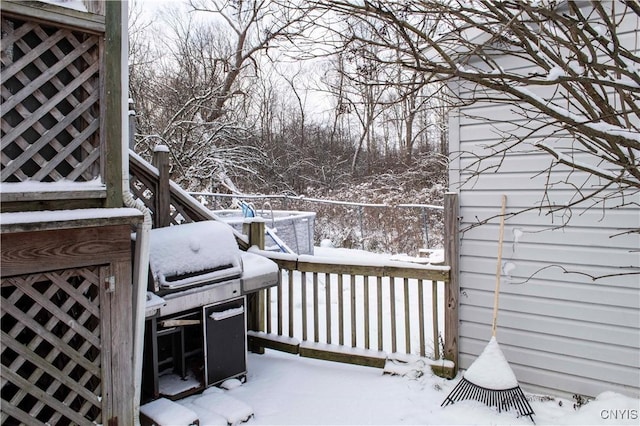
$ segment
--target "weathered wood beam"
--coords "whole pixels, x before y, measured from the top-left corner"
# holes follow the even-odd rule
[[[266,324],[265,317],[265,291],[261,290],[247,295],[248,314],[247,317],[247,329],[260,332],[265,331]],[[265,243],[265,223],[261,220],[254,221],[243,223],[243,233],[248,236],[249,242],[249,246],[255,246],[264,251]],[[249,339],[248,346],[251,352],[262,354],[265,348],[271,346],[261,346],[256,339]]]
[[[153,219],[154,223],[154,228],[159,228],[169,226],[171,222],[170,211],[170,202],[171,198],[170,189],[170,174],[169,154],[168,150],[160,149],[157,148],[153,154],[153,164],[157,169],[159,173],[155,195],[155,202]]]
[[[89,13],[68,8],[49,3],[34,1],[26,1],[4,0],[1,3],[2,14],[6,16],[28,18],[32,21],[48,24],[55,24],[60,27],[100,34],[104,33],[105,27],[105,18],[104,14]]]
[[[419,279],[437,281],[448,281],[449,277],[449,270],[445,269],[432,269],[415,267],[358,265],[345,264],[321,263],[298,261],[296,270],[307,272],[317,272],[333,274],[361,275],[366,276],[374,276]],[[275,258],[276,264],[281,262]]]
[[[293,339],[275,335],[263,333],[257,333],[250,330],[248,333],[248,340],[249,346],[252,346],[271,349],[292,354],[299,354],[299,349],[300,343],[295,339]]]
[[[100,169],[104,172],[103,179],[107,186],[107,197],[105,207],[123,207],[122,168],[122,147],[123,143],[122,120],[122,49],[123,45],[122,22],[122,2],[106,1],[105,24],[104,59],[103,70],[100,74],[102,89],[101,117],[104,117],[104,123],[101,134],[101,146],[105,149],[101,156],[103,163]]]
[[[8,276],[62,269],[74,267],[95,265],[104,263],[106,258],[113,262],[117,261],[130,262],[130,225],[121,225],[117,226],[101,226],[77,229],[68,229],[31,232],[1,233],[1,240],[2,276]]]
[[[452,372],[453,376],[457,373],[459,352],[458,348],[459,326],[459,313],[458,309],[459,287],[459,265],[458,260],[459,256],[459,206],[458,195],[455,193],[446,193],[444,199],[444,227],[445,231],[444,236],[445,262],[450,268],[450,276],[449,282],[445,287],[445,325],[444,348],[444,358],[448,360],[453,361],[454,365]]]
[[[386,353],[370,350],[355,350],[352,348],[347,348],[336,345],[324,345],[302,342],[299,348],[300,356],[317,359],[345,363],[380,368],[384,368],[387,357]]]

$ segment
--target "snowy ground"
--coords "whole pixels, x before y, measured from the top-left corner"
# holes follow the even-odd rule
[[[528,417],[518,418],[516,412],[499,412],[476,401],[461,401],[443,408],[439,406],[460,379],[448,380],[433,375],[424,360],[417,357],[409,364],[388,361],[385,370],[316,360],[268,350],[264,355],[248,354],[248,375],[244,385],[235,379],[225,382],[226,390],[215,387],[207,389],[203,394],[190,396],[174,404],[156,407],[169,420],[164,424],[174,426],[189,424],[190,415],[199,418],[201,425],[216,425],[237,424],[247,419],[247,425],[367,425],[440,424],[475,425],[532,424]],[[640,400],[608,392],[580,407],[574,407],[576,401],[545,395],[526,394],[535,413],[534,420],[537,425],[588,425],[592,424],[615,425],[624,424],[637,425],[640,421]],[[352,258],[365,256],[369,259],[380,255],[353,250],[335,249],[326,246],[316,249],[316,255],[331,256],[338,254]],[[402,373],[393,375],[385,372]],[[191,410],[179,412],[185,408]]]
[[[518,418],[515,412],[500,413],[476,401],[463,401],[443,408],[439,406],[456,383],[433,375],[418,362],[412,365],[404,376],[382,374],[384,370],[309,359],[268,350],[264,355],[250,354],[248,360],[248,375],[246,383],[228,390],[213,388],[202,394],[183,399],[180,404],[197,412],[200,417],[200,425],[227,424],[227,419],[237,421],[249,411],[253,413],[246,425],[389,425],[412,424],[462,424],[467,425],[532,424],[529,418]],[[534,419],[537,425],[638,424],[640,400],[612,393],[605,393],[577,409],[573,408],[575,401],[527,394],[536,413]]]

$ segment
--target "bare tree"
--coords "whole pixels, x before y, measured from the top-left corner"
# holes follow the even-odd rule
[[[226,57],[222,58],[227,68],[224,78],[216,93],[216,99],[208,119],[215,120],[224,114],[224,106],[228,98],[235,93],[233,87],[244,69],[259,66],[259,52],[267,53],[269,48],[277,48],[280,43],[288,44],[304,34],[306,10],[302,8],[288,7],[281,7],[276,1],[259,0],[189,0],[193,11],[206,13],[222,20],[233,35],[233,47]]]
[[[440,85],[431,85],[425,82],[421,73],[411,70],[405,70],[398,67],[397,76],[393,83],[389,100],[389,106],[384,113],[386,125],[395,129],[400,156],[407,165],[412,163],[414,154],[421,140],[425,141],[422,148],[428,151],[429,145],[428,140],[431,135],[429,131],[437,123],[430,120],[430,116],[435,111],[434,96],[438,92],[431,89],[443,87]],[[444,115],[440,116],[438,122],[443,121],[446,116],[446,110]]]
[[[169,6],[162,11],[161,30],[153,35],[155,42],[148,50],[155,48],[155,61],[132,65],[131,91],[138,111],[139,131],[137,137],[138,150],[149,152],[154,145],[161,143],[168,146],[173,158],[173,178],[190,189],[215,189],[217,185],[229,186],[235,174],[255,174],[256,163],[264,160],[263,154],[252,146],[254,124],[248,120],[250,101],[259,69],[268,49],[276,47],[280,41],[287,43],[300,34],[303,11],[295,12],[278,8],[269,1],[209,1],[191,0],[187,10]]]
[[[399,60],[382,62],[378,59],[382,57],[390,58],[398,53],[386,47],[369,42],[379,37],[385,39],[389,46],[401,44],[405,42],[386,30],[386,25],[378,20],[361,15],[336,14],[333,8],[311,2],[313,8],[327,7],[327,11],[322,20],[317,20],[313,24],[324,29],[326,43],[337,52],[328,63],[330,67],[323,81],[329,93],[335,98],[334,128],[350,121],[358,124],[348,128],[354,133],[355,150],[352,160],[352,175],[365,175],[387,169],[388,162],[410,164],[418,140],[423,140],[423,149],[433,144],[426,142],[433,134],[428,132],[433,125],[424,126],[434,108],[433,102],[443,84],[430,84],[428,77],[422,72],[403,67]]]
[[[338,103],[342,109],[341,114],[349,114],[355,117],[359,125],[359,133],[351,163],[351,173],[355,176],[363,151],[367,151],[368,156],[367,171],[371,170],[371,161],[378,151],[378,137],[376,133],[377,123],[387,105],[389,84],[379,84],[386,79],[388,69],[382,68],[378,62],[371,59],[375,53],[368,50],[376,50],[375,46],[359,41],[348,34],[343,34],[344,40],[344,50],[339,58],[341,61],[333,72],[339,74],[334,80],[340,84],[334,90],[335,94],[340,96]],[[359,20],[349,20],[347,24],[351,31],[361,34],[370,32],[369,25],[362,24]]]
[[[524,131],[507,135],[490,149],[491,155],[479,157],[470,167],[478,174],[500,168],[499,159],[526,141],[539,136],[540,142],[533,147],[549,154],[552,160],[550,169],[564,165],[599,179],[601,183],[598,188],[576,187],[577,195],[568,207],[588,201],[596,205],[606,201],[615,206],[625,205],[629,195],[640,192],[640,58],[622,42],[618,21],[626,15],[640,16],[640,8],[636,1],[612,0],[606,2],[504,1],[482,0],[460,1],[417,0],[371,1],[324,0],[313,2],[314,7],[330,9],[335,14],[357,18],[377,31],[349,33],[350,44],[355,41],[377,47],[362,51],[380,65],[400,66],[423,74],[431,81],[449,82],[460,81],[473,93],[457,102],[489,102],[508,104],[529,122]],[[521,62],[516,69],[501,69],[497,58],[509,56]],[[545,88],[552,94],[547,97],[536,94]]]
[[[175,9],[165,15],[164,35],[150,48],[152,53],[147,53],[148,61],[133,63],[131,67],[130,91],[135,103],[138,125],[136,140],[136,150],[147,155],[157,143],[168,146],[172,156],[172,174],[174,179],[190,189],[204,189],[217,184],[221,177],[226,177],[235,170],[252,171],[251,163],[259,157],[252,153],[245,140],[251,136],[247,129],[233,116],[210,118],[219,112],[217,104],[219,90],[225,78],[225,63],[218,58],[229,53],[229,45],[217,27],[199,23],[192,19],[184,19]],[[233,101],[229,96],[226,103]]]

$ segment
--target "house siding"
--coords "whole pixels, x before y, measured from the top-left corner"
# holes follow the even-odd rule
[[[631,396],[640,396],[640,279],[638,275],[616,275],[640,267],[640,234],[624,233],[625,229],[640,228],[640,193],[628,195],[626,206],[611,210],[579,207],[551,214],[544,207],[508,217],[505,225],[497,338],[522,388],[532,392],[571,395],[595,396],[610,389]],[[482,351],[490,338],[499,230],[500,196],[507,195],[507,214],[546,204],[562,206],[569,202],[575,194],[574,184],[586,188],[599,183],[595,177],[560,166],[547,174],[552,158],[532,146],[545,135],[539,134],[528,144],[519,147],[504,158],[496,158],[482,164],[500,166],[476,177],[468,168],[474,165],[475,154],[486,155],[486,146],[500,141],[501,136],[510,132],[525,134],[521,126],[526,123],[508,105],[475,103],[455,111],[450,118],[451,189],[459,192],[461,241],[460,247],[459,346],[460,368],[468,368]],[[628,16],[621,40],[634,49],[639,49],[639,18]],[[468,87],[460,86],[456,91],[463,96],[472,95]],[[503,58],[503,69],[514,69],[517,65]],[[548,181],[561,182],[545,191]],[[550,93],[551,88],[540,88],[539,94]],[[488,223],[476,227],[472,225],[488,219]],[[589,276],[609,276],[595,281]]]

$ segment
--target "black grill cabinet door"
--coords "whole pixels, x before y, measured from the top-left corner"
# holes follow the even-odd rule
[[[244,297],[227,302],[204,307],[204,328],[206,352],[206,370],[207,386],[213,385],[230,378],[246,374],[246,333],[245,306]]]

